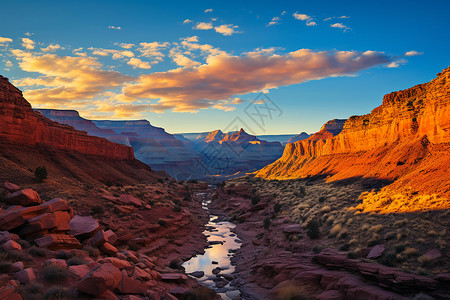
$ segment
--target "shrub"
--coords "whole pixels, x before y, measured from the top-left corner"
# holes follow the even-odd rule
[[[392,232],[390,232],[386,234],[384,238],[386,240],[390,240],[395,238],[396,237],[396,233]]]
[[[172,269],[182,269],[182,267],[180,261],[178,259],[174,259],[170,261],[169,267]]]
[[[321,252],[322,250],[323,249],[319,246],[315,245],[312,250],[313,252],[313,253],[317,254]]]
[[[306,300],[310,299],[310,295],[308,291],[309,289],[304,287],[301,282],[292,282],[292,283],[285,286],[280,289],[278,293],[278,299],[283,300]]]
[[[31,255],[39,257],[46,257],[47,253],[47,250],[43,248],[35,247],[37,246],[31,246],[28,251]]]
[[[34,172],[35,177],[39,180],[42,181],[45,179],[47,179],[48,174],[46,169],[45,166],[40,166],[36,168]]]
[[[164,182],[163,179],[159,178],[158,179],[157,181],[160,183],[163,183]]]
[[[252,197],[251,201],[252,205],[255,205],[259,203],[260,201],[260,196],[258,195],[256,195]]]
[[[265,218],[263,222],[264,226],[264,229],[268,229],[270,227],[271,223],[271,222],[270,218]]]
[[[84,259],[78,256],[73,256],[73,257],[67,260],[67,265],[70,266],[77,265],[81,265],[86,263]]]
[[[0,264],[0,273],[9,273],[10,270],[12,265],[12,262],[8,261],[1,261]]]
[[[341,251],[348,251],[350,247],[350,244],[348,243],[346,243],[342,245],[339,247],[340,252]]]
[[[161,226],[166,227],[167,225],[167,221],[166,220],[159,218],[161,219],[158,219],[157,223]]]
[[[20,239],[20,240],[17,241],[17,243],[23,248],[21,249],[28,248],[32,245],[28,242],[28,241]]]
[[[380,263],[386,266],[390,267],[394,267],[397,263],[397,255],[394,253],[386,253],[386,254],[382,256],[379,260]]]
[[[337,235],[342,229],[342,228],[341,224],[338,224],[334,226],[333,227],[330,231],[329,235],[332,237]]]
[[[0,261],[9,261],[13,262],[22,261],[31,261],[32,259],[30,255],[23,251],[19,250],[6,250],[0,249]]]
[[[43,268],[41,272],[42,272],[42,278],[46,281],[52,283],[61,282],[65,281],[68,277],[68,272],[66,267],[64,267],[57,265],[48,265]]]
[[[306,226],[306,232],[309,238],[312,239],[317,239],[320,235],[320,230],[321,222],[317,219],[313,219],[309,221]]]
[[[404,251],[406,247],[406,245],[404,244],[399,244],[395,246],[395,249],[396,253],[400,253]]]
[[[174,205],[173,210],[173,211],[178,213],[181,212],[181,207],[178,205]]]
[[[318,203],[323,203],[326,199],[326,197],[322,196],[320,197],[319,197],[318,201],[320,202]]]
[[[351,251],[347,253],[347,258],[351,259],[355,259],[359,256],[354,252],[351,252]]]
[[[47,291],[43,296],[45,300],[62,300],[71,298],[72,295],[71,294],[68,290],[62,287],[55,286],[47,290]]]
[[[34,299],[32,300],[42,299],[42,291],[44,290],[44,286],[43,285],[36,282],[31,282],[29,283],[24,285],[20,285],[18,289],[18,291],[24,299]]]
[[[99,214],[103,214],[104,212],[104,208],[100,205],[95,205],[91,207],[91,214],[94,215]]]
[[[280,203],[276,203],[274,206],[274,211],[275,213],[279,213],[281,210],[281,204]]]

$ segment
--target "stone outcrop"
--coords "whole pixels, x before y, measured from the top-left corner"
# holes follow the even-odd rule
[[[449,164],[443,162],[450,159],[449,143],[450,139],[450,68],[447,68],[429,83],[420,84],[406,90],[391,93],[384,96],[382,105],[376,108],[369,114],[361,116],[353,116],[345,121],[342,131],[338,133],[341,120],[334,120],[334,124],[326,123],[321,131],[307,139],[286,145],[282,158],[257,172],[256,176],[268,179],[289,179],[320,175],[328,176],[328,180],[336,180],[360,177],[370,177],[394,182],[394,187],[413,186],[416,190],[426,193],[434,193],[450,196]]]
[[[305,132],[301,132],[301,133],[291,138],[286,142],[288,143],[292,143],[302,140],[304,140],[310,137],[310,135],[309,134]]]
[[[7,78],[0,76],[0,142],[33,147],[44,147],[63,151],[76,152],[93,156],[111,159],[117,159],[130,160],[134,159],[133,149],[127,146],[114,143],[102,138],[90,136],[85,132],[76,130],[70,126],[60,124],[50,120],[33,110],[30,105],[23,96],[21,91],[12,85]]]

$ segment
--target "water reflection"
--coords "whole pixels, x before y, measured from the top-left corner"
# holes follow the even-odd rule
[[[234,266],[231,265],[230,258],[232,255],[231,251],[239,248],[241,243],[236,239],[236,235],[230,231],[236,226],[229,222],[217,222],[217,216],[211,215],[207,228],[204,232],[210,244],[210,248],[205,249],[205,253],[194,257],[184,263],[183,266],[187,274],[202,270],[205,274],[198,280],[201,284],[214,289],[221,295],[223,299],[231,299],[236,296],[240,295],[239,291],[234,287],[230,286],[229,282],[232,278],[231,274],[234,272]],[[208,211],[207,205],[212,201],[204,198],[203,204],[203,208]],[[205,196],[205,194],[200,195]]]

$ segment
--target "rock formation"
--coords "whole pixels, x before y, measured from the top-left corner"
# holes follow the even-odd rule
[[[294,142],[306,139],[310,137],[310,135],[305,132],[301,132],[301,133],[291,138],[286,142],[289,143],[294,143]]]
[[[0,139],[3,143],[7,143],[31,146],[41,146],[66,151],[72,151],[94,156],[101,156],[106,158],[130,160],[134,159],[133,149],[123,145],[112,143],[105,139],[88,135],[86,132],[76,130],[72,127],[60,124],[52,121],[33,111],[30,104],[23,97],[22,92],[11,84],[7,78],[0,76]]]
[[[393,182],[390,188],[411,188],[421,193],[436,194],[446,197],[450,196],[450,174],[449,170],[450,148],[450,68],[447,68],[429,83],[420,84],[406,90],[391,93],[384,96],[382,105],[376,108],[369,114],[361,116],[353,116],[346,120],[341,132],[339,133],[339,125],[342,121],[336,120],[330,129],[330,121],[322,127],[322,130],[308,139],[287,145],[281,158],[272,164],[255,173],[259,177],[270,179],[289,179],[320,175],[328,176],[328,180],[336,180],[361,177],[375,178]]]

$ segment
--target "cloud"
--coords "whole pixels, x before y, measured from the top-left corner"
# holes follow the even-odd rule
[[[38,55],[20,50],[16,49],[11,51],[19,62],[19,66],[23,71],[40,73],[42,75],[37,78],[24,78],[13,82],[17,85],[27,87],[25,97],[34,105],[49,107],[58,107],[71,105],[73,107],[89,104],[92,99],[98,96],[103,92],[108,89],[122,86],[124,82],[132,80],[134,77],[127,76],[115,71],[110,71],[102,70],[102,64],[92,57],[83,57],[61,56],[54,54],[48,54]]]
[[[108,26],[107,28],[109,29],[120,30],[123,28],[119,26]]]
[[[9,43],[9,42],[13,42],[14,41],[10,38],[0,37],[0,44]]]
[[[132,51],[126,50],[117,50],[111,49],[95,48],[92,47],[87,49],[93,51],[93,55],[104,56],[112,55],[113,60],[114,59],[118,59],[122,58],[127,57],[127,58],[134,57],[134,53]]]
[[[58,44],[52,45],[54,44],[50,44],[50,45],[44,48],[41,48],[42,51],[47,52],[53,52],[59,49],[63,50],[64,49],[66,48],[62,47]]]
[[[407,60],[403,59],[399,59],[401,60],[394,61],[388,64],[387,67],[390,68],[398,68],[400,65],[408,63],[407,62]]]
[[[5,62],[5,66],[8,67],[12,67],[13,65],[11,61],[7,60]]]
[[[317,23],[313,21],[307,21],[306,24],[308,26],[317,26]]]
[[[206,13],[213,12],[213,9],[211,8],[207,9],[204,11]]]
[[[305,21],[311,18],[311,17],[305,14],[301,14],[297,12],[293,14],[293,17],[298,20],[302,20]]]
[[[186,18],[183,22],[183,24],[187,24],[193,22],[193,20],[187,19]]]
[[[187,67],[189,68],[197,66],[201,64],[201,63],[195,61],[179,52],[179,50],[175,49],[171,49],[170,54],[169,54],[172,59],[178,66]]]
[[[334,19],[334,17],[328,17],[324,19],[322,20],[324,21],[328,21]]]
[[[190,42],[198,42],[198,36],[194,36],[190,37],[182,38],[183,41]]]
[[[412,50],[407,52],[403,55],[408,56],[414,56],[423,55],[423,52],[419,52],[414,50]]]
[[[344,30],[345,31],[352,29],[341,23],[333,23],[335,24],[331,24],[330,27],[335,28],[339,28]]]
[[[135,46],[135,44],[129,43],[115,43],[115,45],[117,45],[121,47],[122,48],[126,49],[130,49]]]
[[[240,104],[246,101],[242,100],[244,99],[239,98],[234,98],[231,102],[231,103],[236,104]]]
[[[22,45],[25,49],[30,50],[34,49],[35,47],[35,42],[32,40],[28,38],[22,38]]]
[[[239,27],[237,25],[229,24],[226,24],[222,25],[214,27],[214,30],[219,33],[225,36],[230,36],[235,33],[239,33],[241,32],[234,30]]]
[[[337,18],[342,19],[347,19],[351,17],[347,16],[344,15]]]
[[[162,50],[167,48],[170,44],[169,42],[162,42],[164,43],[156,42],[142,42],[139,44],[140,48],[136,49],[140,52],[141,52],[141,56],[145,57],[149,57],[159,59],[165,56],[161,51]]]
[[[134,68],[149,69],[151,68],[151,65],[147,62],[145,62],[138,58],[134,58],[133,56],[127,63],[128,64],[134,67]]]
[[[26,32],[25,35],[27,36],[31,36],[35,33]]]
[[[271,20],[266,26],[270,26],[279,24],[280,17],[273,17]]]
[[[201,30],[209,30],[213,28],[213,27],[212,23],[199,22],[194,28],[194,29]]]
[[[151,104],[153,110],[167,110],[172,109],[178,112],[193,112],[222,103],[234,95],[241,95],[253,92],[329,77],[353,75],[357,72],[378,65],[387,64],[393,60],[382,52],[368,51],[364,52],[348,51],[329,51],[315,52],[306,48],[283,55],[253,55],[233,56],[225,54],[208,57],[205,64],[192,68],[180,68],[168,71],[142,75],[133,83],[126,83],[122,91],[124,96],[131,101],[139,99],[159,99],[158,104]]]

